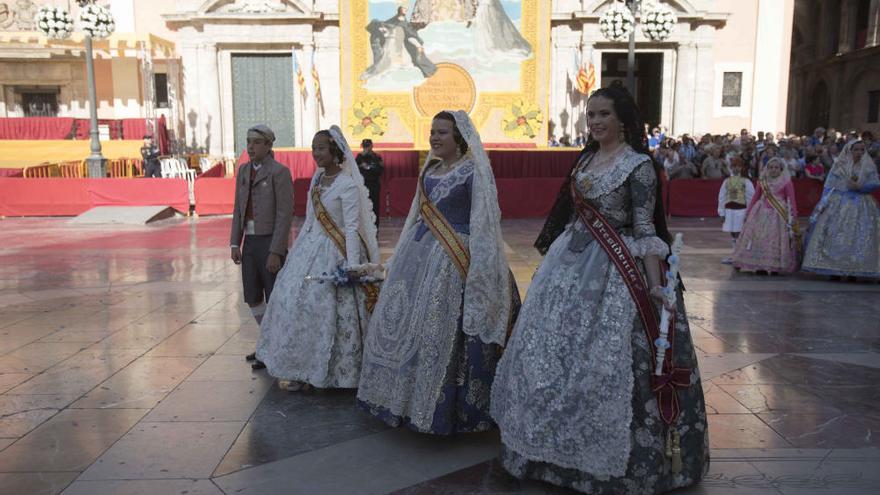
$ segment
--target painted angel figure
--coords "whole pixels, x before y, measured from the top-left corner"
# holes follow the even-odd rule
[[[370,41],[373,58],[373,63],[361,74],[360,79],[365,80],[385,73],[396,68],[414,66],[419,69],[424,77],[429,77],[436,72],[436,66],[425,54],[425,43],[411,23],[406,19],[406,7],[399,7],[395,16],[384,21],[372,20],[365,28],[370,34]]]

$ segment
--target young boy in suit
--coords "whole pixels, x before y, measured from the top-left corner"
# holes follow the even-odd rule
[[[276,275],[281,269],[286,255],[293,210],[293,190],[291,174],[286,166],[275,161],[272,149],[276,135],[267,125],[256,125],[247,131],[247,150],[249,162],[241,166],[236,177],[235,197],[230,245],[232,262],[241,265],[244,298],[258,324],[260,324],[273,288]],[[255,352],[245,356],[255,370],[265,368],[264,364],[256,359]]]

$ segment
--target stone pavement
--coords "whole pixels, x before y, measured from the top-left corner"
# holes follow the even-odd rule
[[[497,433],[439,438],[390,429],[357,411],[352,390],[303,394],[282,392],[264,372],[252,372],[242,356],[253,349],[258,329],[242,301],[238,269],[228,260],[228,217],[171,221],[148,227],[115,227],[110,231],[72,225],[65,219],[1,219],[4,242],[0,248],[0,494],[334,494],[363,493],[434,494],[571,493],[548,485],[511,479],[494,461],[499,447]],[[684,232],[686,245],[683,258],[687,305],[706,389],[713,460],[709,477],[699,486],[678,494],[880,494],[880,365],[880,284],[832,282],[802,275],[769,277],[737,273],[718,262],[731,250],[717,220],[674,219],[671,230]],[[530,246],[541,220],[512,220],[503,222],[512,268],[524,292],[540,257]],[[391,255],[402,221],[388,220],[379,231],[383,255]]]

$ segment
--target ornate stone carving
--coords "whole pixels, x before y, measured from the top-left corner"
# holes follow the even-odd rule
[[[7,2],[0,2],[0,29],[5,29],[9,27],[13,24],[14,20],[13,16],[13,12]]]
[[[15,10],[15,25],[19,30],[28,31],[35,29],[35,18],[39,8],[30,0],[17,0]]]
[[[288,11],[288,7],[283,1],[261,0],[241,0],[225,7],[223,11],[231,13],[278,13]]]

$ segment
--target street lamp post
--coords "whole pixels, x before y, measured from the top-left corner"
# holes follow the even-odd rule
[[[635,37],[636,29],[634,28],[629,35],[628,46],[627,84],[627,88],[631,95],[635,95]],[[638,15],[640,4],[640,0],[627,0],[627,7],[632,11],[634,16]]]
[[[100,141],[97,114],[96,91],[96,86],[93,57],[92,38],[89,34],[85,36],[86,60],[86,64],[88,84],[90,123],[90,148],[91,154],[86,160],[88,167],[88,174],[90,178],[102,178],[106,176],[106,160],[102,154],[102,149]]]
[[[670,7],[656,0],[626,0],[612,3],[599,19],[600,31],[609,41],[618,42],[628,41],[627,87],[630,93],[634,95],[636,91],[635,76],[635,37],[637,28],[641,25],[642,30],[647,39],[654,42],[661,42],[671,35],[678,18]]]

